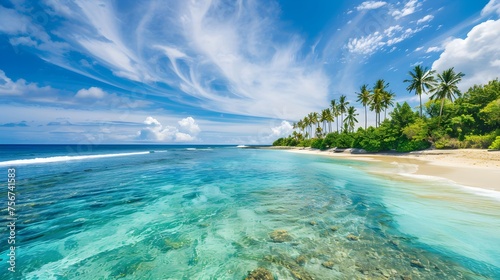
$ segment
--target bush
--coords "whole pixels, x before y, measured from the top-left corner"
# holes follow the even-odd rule
[[[458,139],[454,138],[450,138],[444,137],[435,142],[435,148],[438,149],[458,149],[461,147],[461,143]]]
[[[489,147],[492,144],[495,139],[495,134],[490,134],[486,135],[472,135],[466,136],[464,142],[462,146],[464,148],[470,148],[485,149]]]
[[[312,139],[305,139],[299,143],[298,146],[301,147],[310,147],[312,142]]]
[[[272,145],[275,146],[284,146],[284,138],[280,138],[276,140],[275,140]]]
[[[500,136],[497,136],[495,140],[489,147],[489,149],[496,150],[500,150]]]
[[[424,150],[430,147],[431,144],[427,141],[419,140],[415,140],[407,141],[409,140],[405,140],[401,142],[397,145],[396,151],[399,152],[408,152],[420,150]]]
[[[323,143],[323,139],[319,138],[314,138],[316,139],[312,139],[311,146],[311,148],[320,149],[324,149]]]

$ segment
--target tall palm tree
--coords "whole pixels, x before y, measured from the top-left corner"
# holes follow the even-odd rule
[[[323,131],[326,131],[326,129],[325,127],[328,121],[328,115],[330,114],[330,110],[328,109],[323,109],[321,112],[320,120],[322,124],[322,127]]]
[[[305,116],[303,120],[303,123],[305,131],[306,131],[305,135],[306,139],[309,135],[310,138],[310,135],[308,131],[307,130],[308,128],[311,124],[310,120],[308,116]]]
[[[422,94],[426,93],[426,89],[428,90],[432,89],[435,85],[436,81],[433,75],[434,75],[435,71],[434,70],[430,70],[426,67],[424,68],[420,65],[414,66],[413,72],[410,70],[408,74],[410,75],[411,79],[404,80],[405,83],[410,83],[406,89],[410,92],[414,90],[416,95],[419,95],[420,101],[420,117],[422,117]]]
[[[303,120],[299,120],[297,123],[297,127],[298,127],[301,133],[303,133],[304,128],[304,124]]]
[[[327,119],[326,119],[328,123],[328,127],[329,127],[328,133],[331,133],[332,131],[332,122],[334,122],[332,111],[329,108],[324,110],[328,111],[327,112],[327,116],[326,114]]]
[[[361,102],[365,109],[365,131],[367,128],[367,106],[370,102],[371,98],[371,94],[369,90],[368,91],[368,86],[367,84],[363,84],[360,89],[360,91],[357,96],[358,97],[357,102]]]
[[[313,124],[314,124],[318,125],[315,127],[319,127],[320,126],[320,122],[319,119],[320,121],[319,114],[317,112],[313,112],[312,114],[313,120]]]
[[[383,95],[382,105],[384,110],[384,121],[386,118],[386,113],[388,108],[394,106],[394,102],[393,101],[395,97],[395,95],[393,92],[389,92],[385,91]]]
[[[346,122],[348,125],[350,131],[353,132],[354,130],[355,123],[359,122],[358,121],[356,118],[359,114],[356,113],[356,110],[354,106],[350,106],[347,111]]]
[[[339,126],[338,118],[339,114],[338,105],[335,99],[333,99],[332,101],[331,99],[330,107],[332,114],[336,119],[337,130],[337,134],[339,131]]]
[[[384,95],[388,86],[388,82],[387,84],[383,79],[378,79],[380,80],[377,80],[372,91],[373,92],[371,100],[370,110],[375,111],[376,115],[376,127],[381,124],[380,123],[380,113],[383,109]]]
[[[344,122],[343,117],[344,115],[347,111],[347,106],[350,104],[348,103],[350,102],[346,101],[346,97],[345,95],[341,95],[339,99],[339,101],[338,108],[340,113],[342,125]]]
[[[464,75],[463,72],[455,73],[454,68],[450,68],[446,70],[444,70],[441,74],[437,74],[438,82],[434,88],[430,91],[434,94],[430,97],[433,100],[441,99],[441,104],[439,118],[438,126],[440,126],[442,112],[445,100],[446,99],[453,101],[455,94],[458,98],[461,94],[457,85],[461,80]]]

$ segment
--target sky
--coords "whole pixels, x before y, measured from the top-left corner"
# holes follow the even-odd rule
[[[292,131],[291,124],[311,112],[327,108],[331,100],[343,95],[359,110],[359,126],[363,126],[363,107],[356,102],[356,94],[362,84],[373,85],[377,79],[384,79],[395,94],[397,102],[407,102],[416,109],[419,97],[406,91],[408,72],[417,64],[440,72],[451,67],[466,74],[459,86],[463,92],[475,84],[483,84],[498,77],[500,72],[500,0],[408,0],[404,1],[252,0],[79,1],[42,0],[38,1],[0,0],[0,144],[109,144],[113,143],[218,144],[269,144]],[[374,114],[368,114],[369,124],[374,122]]]

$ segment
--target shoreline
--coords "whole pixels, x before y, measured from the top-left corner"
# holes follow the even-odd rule
[[[466,187],[480,188],[486,190],[500,192],[500,152],[490,152],[486,150],[474,149],[452,150],[427,150],[409,153],[378,153],[352,154],[348,151],[344,152],[334,152],[330,150],[323,151],[307,148],[296,148],[292,147],[286,150],[290,152],[304,154],[326,156],[333,158],[349,160],[359,160],[367,162],[378,162],[384,164],[384,168],[371,172],[385,175],[411,178],[412,175],[423,176],[428,176],[445,179]]]

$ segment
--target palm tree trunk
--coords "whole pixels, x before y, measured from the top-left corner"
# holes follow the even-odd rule
[[[365,104],[365,131],[367,128],[367,107]]]
[[[422,119],[422,101],[421,94],[419,94],[420,100],[420,116]]]
[[[339,125],[338,120],[338,116],[336,116],[336,119],[337,131],[338,134],[339,130],[338,123]]]
[[[438,127],[440,127],[441,118],[442,114],[443,107],[444,105],[444,100],[446,99],[442,98],[441,106],[440,111],[439,119],[438,123]]]

